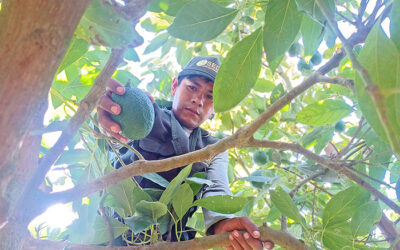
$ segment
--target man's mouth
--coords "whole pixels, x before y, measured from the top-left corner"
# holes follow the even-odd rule
[[[198,111],[197,113],[197,111],[190,108],[187,108],[185,109],[197,116],[199,116],[200,115]]]

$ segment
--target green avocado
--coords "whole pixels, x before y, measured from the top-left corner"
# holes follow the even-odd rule
[[[313,65],[319,65],[322,61],[322,55],[317,51],[311,58],[310,63],[311,61]]]
[[[260,166],[264,165],[269,161],[268,156],[266,152],[261,150],[256,151],[253,155],[253,159],[254,163],[255,163]]]
[[[301,58],[298,63],[297,66],[298,70],[301,71],[311,70],[313,67],[313,66],[312,62],[307,63],[304,58]]]
[[[341,120],[339,121],[335,124],[335,131],[339,133],[344,132],[346,128],[346,127],[345,123]]]
[[[145,137],[149,134],[152,129],[154,122],[154,108],[148,96],[141,90],[135,87],[126,87],[126,91],[124,95],[118,95],[113,93],[111,97],[113,101],[121,106],[121,112],[119,115],[115,115],[111,114],[112,120],[121,125],[122,135],[132,140],[137,140],[141,139]]]

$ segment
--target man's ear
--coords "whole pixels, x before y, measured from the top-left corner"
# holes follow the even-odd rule
[[[172,82],[171,88],[171,92],[173,96],[174,96],[178,87],[178,78],[175,77]]]

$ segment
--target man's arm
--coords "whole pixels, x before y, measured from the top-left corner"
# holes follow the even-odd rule
[[[227,175],[228,160],[228,156],[227,152],[222,152],[224,153],[219,154],[214,157],[209,165],[206,170],[206,178],[214,184],[211,186],[207,186],[203,193],[203,198],[211,196],[220,195],[232,195],[232,194],[229,188],[229,183]],[[215,223],[224,219],[233,218],[233,215],[223,214],[211,211],[203,208],[203,213],[205,222],[206,234],[213,234],[213,227],[212,227]]]
[[[260,233],[258,230],[258,226],[251,221],[248,217],[238,217],[236,218],[232,215],[222,214],[203,209],[203,211],[206,229],[207,234],[216,234],[228,232],[232,232],[230,235],[231,246],[226,249],[263,249],[263,242],[259,241]],[[202,197],[206,197],[218,195],[230,195],[232,194],[229,188],[229,184],[227,172],[228,163],[229,161],[227,152],[225,152],[215,156],[212,160],[206,171],[206,178],[214,183],[213,185],[206,188]],[[273,242],[266,242],[264,245],[267,249],[273,249]],[[244,233],[240,233],[239,230],[248,231]]]

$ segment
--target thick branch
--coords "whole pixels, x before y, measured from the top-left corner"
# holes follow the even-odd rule
[[[223,233],[225,234],[220,234],[202,237],[187,241],[177,242],[161,242],[153,245],[132,247],[116,247],[96,246],[92,246],[73,244],[62,242],[48,241],[32,239],[25,244],[27,249],[31,250],[36,249],[46,250],[66,248],[70,250],[100,250],[104,249],[111,250],[148,250],[152,249],[163,250],[178,249],[186,250],[184,249],[198,250],[229,246],[230,244],[229,233]],[[281,231],[274,230],[266,226],[263,226],[259,228],[261,234],[260,239],[263,241],[272,241],[276,244],[284,248],[294,250],[305,250],[309,248],[300,241],[289,234]]]
[[[9,202],[6,198],[10,193],[7,179],[14,178],[10,172],[15,171],[15,166],[24,139],[28,138],[29,126],[40,108],[41,103],[46,99],[56,70],[65,53],[74,31],[90,0],[70,0],[50,1],[40,0],[34,1],[14,0],[12,1],[3,1],[0,16],[0,57],[2,61],[0,65],[0,104],[1,108],[0,123],[0,137],[2,141],[2,146],[0,152],[0,206]],[[30,178],[31,168],[25,172],[26,177],[21,177],[25,179]],[[31,152],[22,152],[30,156]],[[25,168],[30,168],[30,165],[24,165]],[[21,190],[15,193],[21,194]]]
[[[117,68],[122,59],[124,49],[120,49],[116,50],[113,50],[108,61],[98,77],[97,77],[93,86],[88,94],[81,102],[77,112],[71,119],[54,146],[53,146],[41,160],[39,169],[34,176],[30,188],[36,188],[43,180],[46,174],[59,157],[61,155],[73,136],[75,135],[82,124],[89,117],[90,113],[97,105],[99,99],[105,92],[107,83],[111,76]]]
[[[166,171],[192,163],[212,158],[215,155],[235,146],[240,147],[242,143],[246,142],[248,138],[279,110],[315,83],[327,80],[329,78],[316,73],[298,86],[294,88],[274,103],[266,110],[252,123],[240,129],[232,136],[222,139],[217,143],[206,147],[200,150],[183,155],[173,157],[157,161],[137,161],[130,164],[123,168],[116,170],[109,174],[85,184],[80,185],[68,190],[51,195],[51,201],[66,202],[83,197],[117,183],[126,178],[141,175],[145,173]]]

